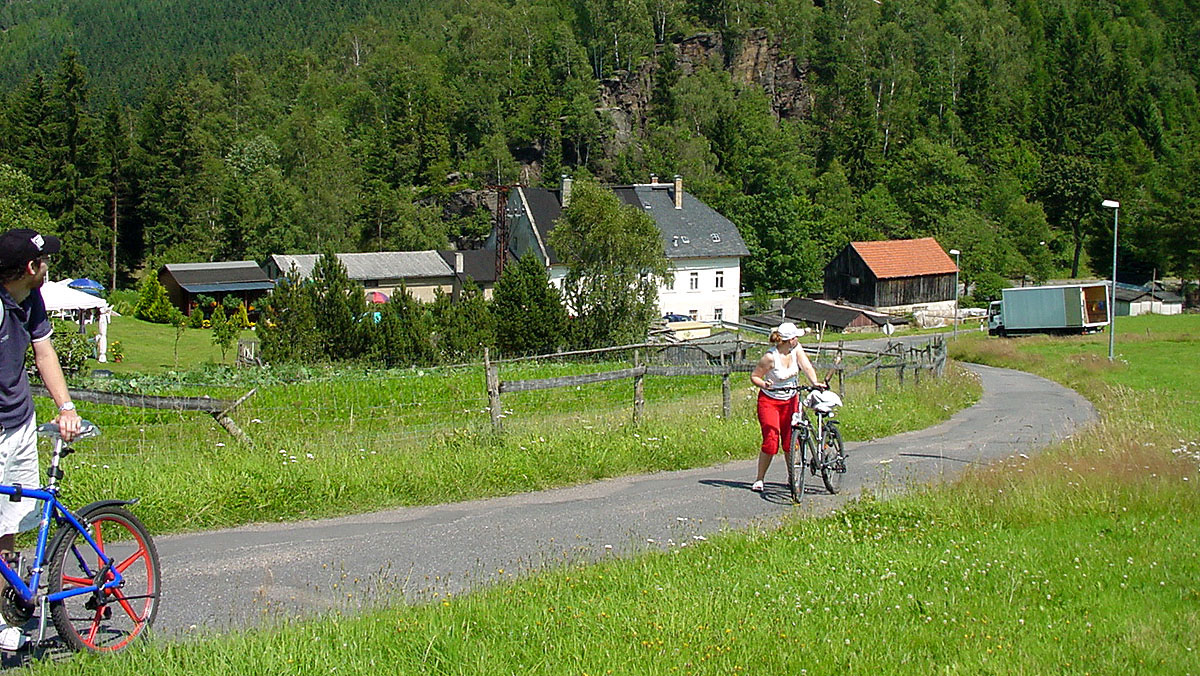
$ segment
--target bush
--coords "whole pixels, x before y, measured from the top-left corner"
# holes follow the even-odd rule
[[[126,316],[133,316],[135,307],[138,300],[138,291],[129,289],[110,291],[106,297],[107,301],[114,310],[121,315]]]
[[[139,286],[137,303],[134,309],[134,316],[140,319],[154,323],[167,324],[171,323],[174,313],[178,311],[171,303],[165,288],[159,281],[156,274],[148,272]]]
[[[975,284],[973,296],[974,301],[979,302],[985,306],[990,301],[999,299],[1001,290],[1009,286],[1006,280],[999,275],[993,272],[984,272],[975,280]]]
[[[52,320],[53,332],[51,340],[63,371],[67,376],[80,372],[88,358],[92,358],[94,351],[94,344],[88,335],[78,333],[78,324],[56,319]],[[31,344],[26,351],[26,362],[30,365],[34,364]],[[30,372],[40,378],[35,367]]]
[[[200,305],[196,305],[188,316],[187,326],[190,328],[203,328],[205,317],[204,313]]]

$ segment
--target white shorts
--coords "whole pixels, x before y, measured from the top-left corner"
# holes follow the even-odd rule
[[[26,488],[39,488],[41,484],[35,420],[32,416],[27,423],[17,428],[7,429],[0,433],[0,483],[8,485],[19,483]],[[0,495],[0,536],[33,529],[38,526],[40,519],[39,502],[26,497],[19,502],[10,501],[8,496]]]

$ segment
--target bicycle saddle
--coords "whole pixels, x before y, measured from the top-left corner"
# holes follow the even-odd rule
[[[60,435],[59,426],[53,422],[47,422],[37,426],[37,435],[48,438],[58,438]],[[100,428],[92,422],[85,420],[81,420],[80,432],[76,439],[83,439],[100,435]]]

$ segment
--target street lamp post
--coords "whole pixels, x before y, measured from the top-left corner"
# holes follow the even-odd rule
[[[1101,207],[1113,209],[1114,216],[1113,237],[1111,294],[1108,302],[1109,310],[1109,350],[1108,357],[1111,363],[1114,359],[1115,333],[1116,282],[1117,278],[1117,255],[1119,202],[1114,200],[1104,200]]]
[[[953,339],[956,340],[957,336],[958,323],[959,319],[959,257],[961,252],[956,249],[952,249],[948,252],[955,257],[955,263],[956,267],[955,276],[955,294]]]

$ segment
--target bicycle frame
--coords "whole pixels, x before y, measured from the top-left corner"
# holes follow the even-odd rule
[[[6,561],[0,560],[0,574],[26,602],[34,602],[41,582],[50,532],[50,522],[52,515],[60,528],[69,527],[77,531],[97,555],[102,565],[94,572],[80,559],[80,564],[94,579],[102,572],[107,572],[112,578],[101,585],[94,584],[47,595],[44,600],[51,603],[75,596],[92,593],[122,585],[123,578],[112,559],[105,554],[93,538],[84,524],[59,502],[56,491],[51,488],[33,489],[18,488],[12,485],[0,484],[0,495],[9,497],[19,495],[21,499],[34,499],[42,502],[42,513],[30,581],[27,585],[17,571],[13,571]]]

